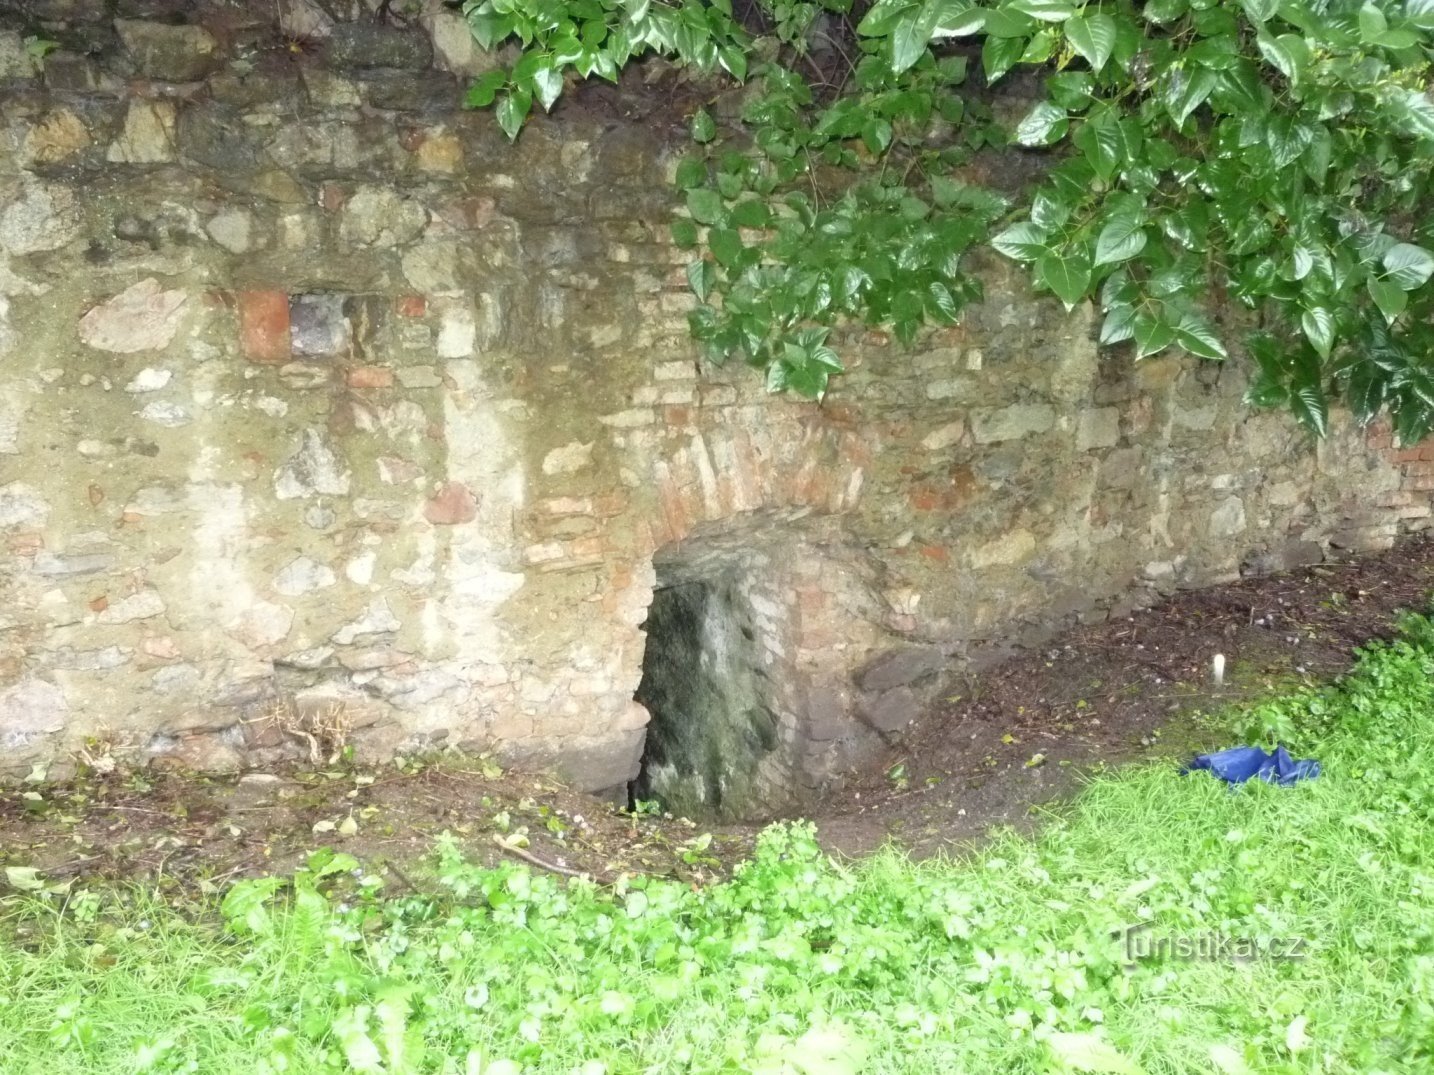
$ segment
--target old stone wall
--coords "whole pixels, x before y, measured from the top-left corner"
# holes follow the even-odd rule
[[[21,773],[89,749],[224,769],[349,747],[369,758],[451,744],[497,751],[507,761],[558,767],[592,790],[618,790],[637,774],[649,713],[636,701],[654,587],[704,583],[744,602],[735,619],[761,669],[772,756],[752,770],[757,791],[775,801],[838,776],[916,715],[942,667],[1080,618],[1101,617],[1170,590],[1319,559],[1328,547],[1377,548],[1428,518],[1434,456],[1390,453],[1387,434],[1365,435],[1337,416],[1329,440],[1314,446],[1284,416],[1246,411],[1239,368],[1098,354],[1089,311],[1068,317],[992,263],[986,302],[911,353],[867,334],[843,342],[852,369],[821,406],[769,396],[747,371],[701,368],[686,331],[685,255],[668,245],[669,176],[682,136],[574,113],[536,123],[510,147],[488,114],[459,111],[460,76],[483,68],[458,15],[435,6],[399,27],[338,5],[119,4],[121,18],[99,18],[76,0],[32,0],[0,9],[0,766]],[[41,60],[27,36],[60,43]]]

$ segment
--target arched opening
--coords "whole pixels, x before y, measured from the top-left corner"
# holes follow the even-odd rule
[[[632,800],[655,801],[674,814],[713,820],[760,820],[787,812],[883,745],[880,738],[858,714],[850,674],[889,638],[881,625],[869,565],[829,519],[789,513],[753,517],[703,530],[662,549],[654,559],[656,583],[646,622],[642,675],[635,697],[651,714],[640,771],[630,788]]]

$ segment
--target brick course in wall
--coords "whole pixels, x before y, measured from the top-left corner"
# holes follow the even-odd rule
[[[840,346],[851,367],[822,406],[767,395],[749,371],[704,368],[686,334],[685,254],[668,243],[669,175],[684,147],[648,129],[541,118],[511,147],[488,115],[457,110],[461,74],[484,69],[456,14],[433,4],[408,30],[346,22],[313,5],[284,5],[316,46],[296,57],[279,48],[273,10],[189,9],[187,26],[151,19],[65,24],[67,5],[36,0],[0,30],[0,766],[16,774],[47,762],[57,774],[86,739],[107,738],[122,755],[225,769],[350,746],[365,758],[454,744],[561,770],[592,790],[618,789],[635,774],[649,714],[635,702],[653,588],[717,571],[743,573],[783,720],[782,746],[762,771],[773,802],[835,780],[920,712],[948,664],[1186,588],[1317,560],[1331,546],[1375,550],[1430,520],[1434,448],[1393,449],[1387,429],[1360,430],[1336,414],[1328,440],[1312,445],[1285,416],[1247,411],[1241,368],[1097,352],[1092,315],[1034,298],[1004,262],[985,265],[988,299],[908,352],[876,333],[853,332]],[[38,22],[64,46],[37,64],[20,43]]]

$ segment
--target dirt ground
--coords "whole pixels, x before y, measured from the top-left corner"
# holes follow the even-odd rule
[[[966,678],[938,709],[911,727],[886,761],[809,810],[832,851],[861,855],[892,839],[921,855],[960,846],[998,824],[1029,825],[1044,804],[1074,790],[1085,773],[1147,756],[1185,760],[1198,750],[1232,745],[1214,714],[1229,704],[1307,681],[1327,680],[1349,667],[1354,647],[1388,632],[1399,609],[1424,607],[1434,580],[1434,544],[1419,538],[1377,557],[1179,595],[1154,608],[1067,635]],[[638,870],[700,884],[720,876],[749,852],[756,826],[709,828],[680,819],[628,814],[541,777],[503,771],[483,758],[444,758],[374,769],[269,772],[221,778],[164,772],[90,773],[66,785],[36,784],[0,789],[0,866],[35,867],[50,882],[124,880],[166,889],[213,891],[235,878],[291,869],[319,846],[351,851],[384,875],[390,891],[402,892],[425,872],[434,837],[449,831],[477,861],[521,860],[559,873],[588,872],[599,880]],[[1226,684],[1217,690],[1209,672],[1215,653],[1226,657]]]
[[[1350,667],[1355,647],[1389,633],[1399,610],[1427,608],[1434,581],[1434,544],[1420,536],[1375,557],[1347,563],[1329,562],[1302,570],[1183,594],[1127,617],[1072,631],[1037,650],[1017,655],[964,682],[939,709],[914,725],[884,765],[824,802],[818,811],[825,843],[846,854],[867,853],[891,837],[923,856],[967,843],[998,823],[1027,828],[1042,805],[1073,791],[1087,773],[1147,756],[1186,762],[1195,753],[1236,745],[1218,715],[1225,707],[1299,685],[1330,680]],[[1211,668],[1216,654],[1225,656],[1224,685],[1215,687]]]

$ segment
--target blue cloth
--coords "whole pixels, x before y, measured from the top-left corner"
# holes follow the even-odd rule
[[[1294,760],[1282,745],[1271,754],[1257,747],[1236,747],[1214,753],[1197,756],[1184,771],[1208,770],[1215,776],[1233,785],[1256,778],[1282,786],[1288,786],[1302,779],[1312,779],[1320,775],[1320,763],[1314,760]]]

